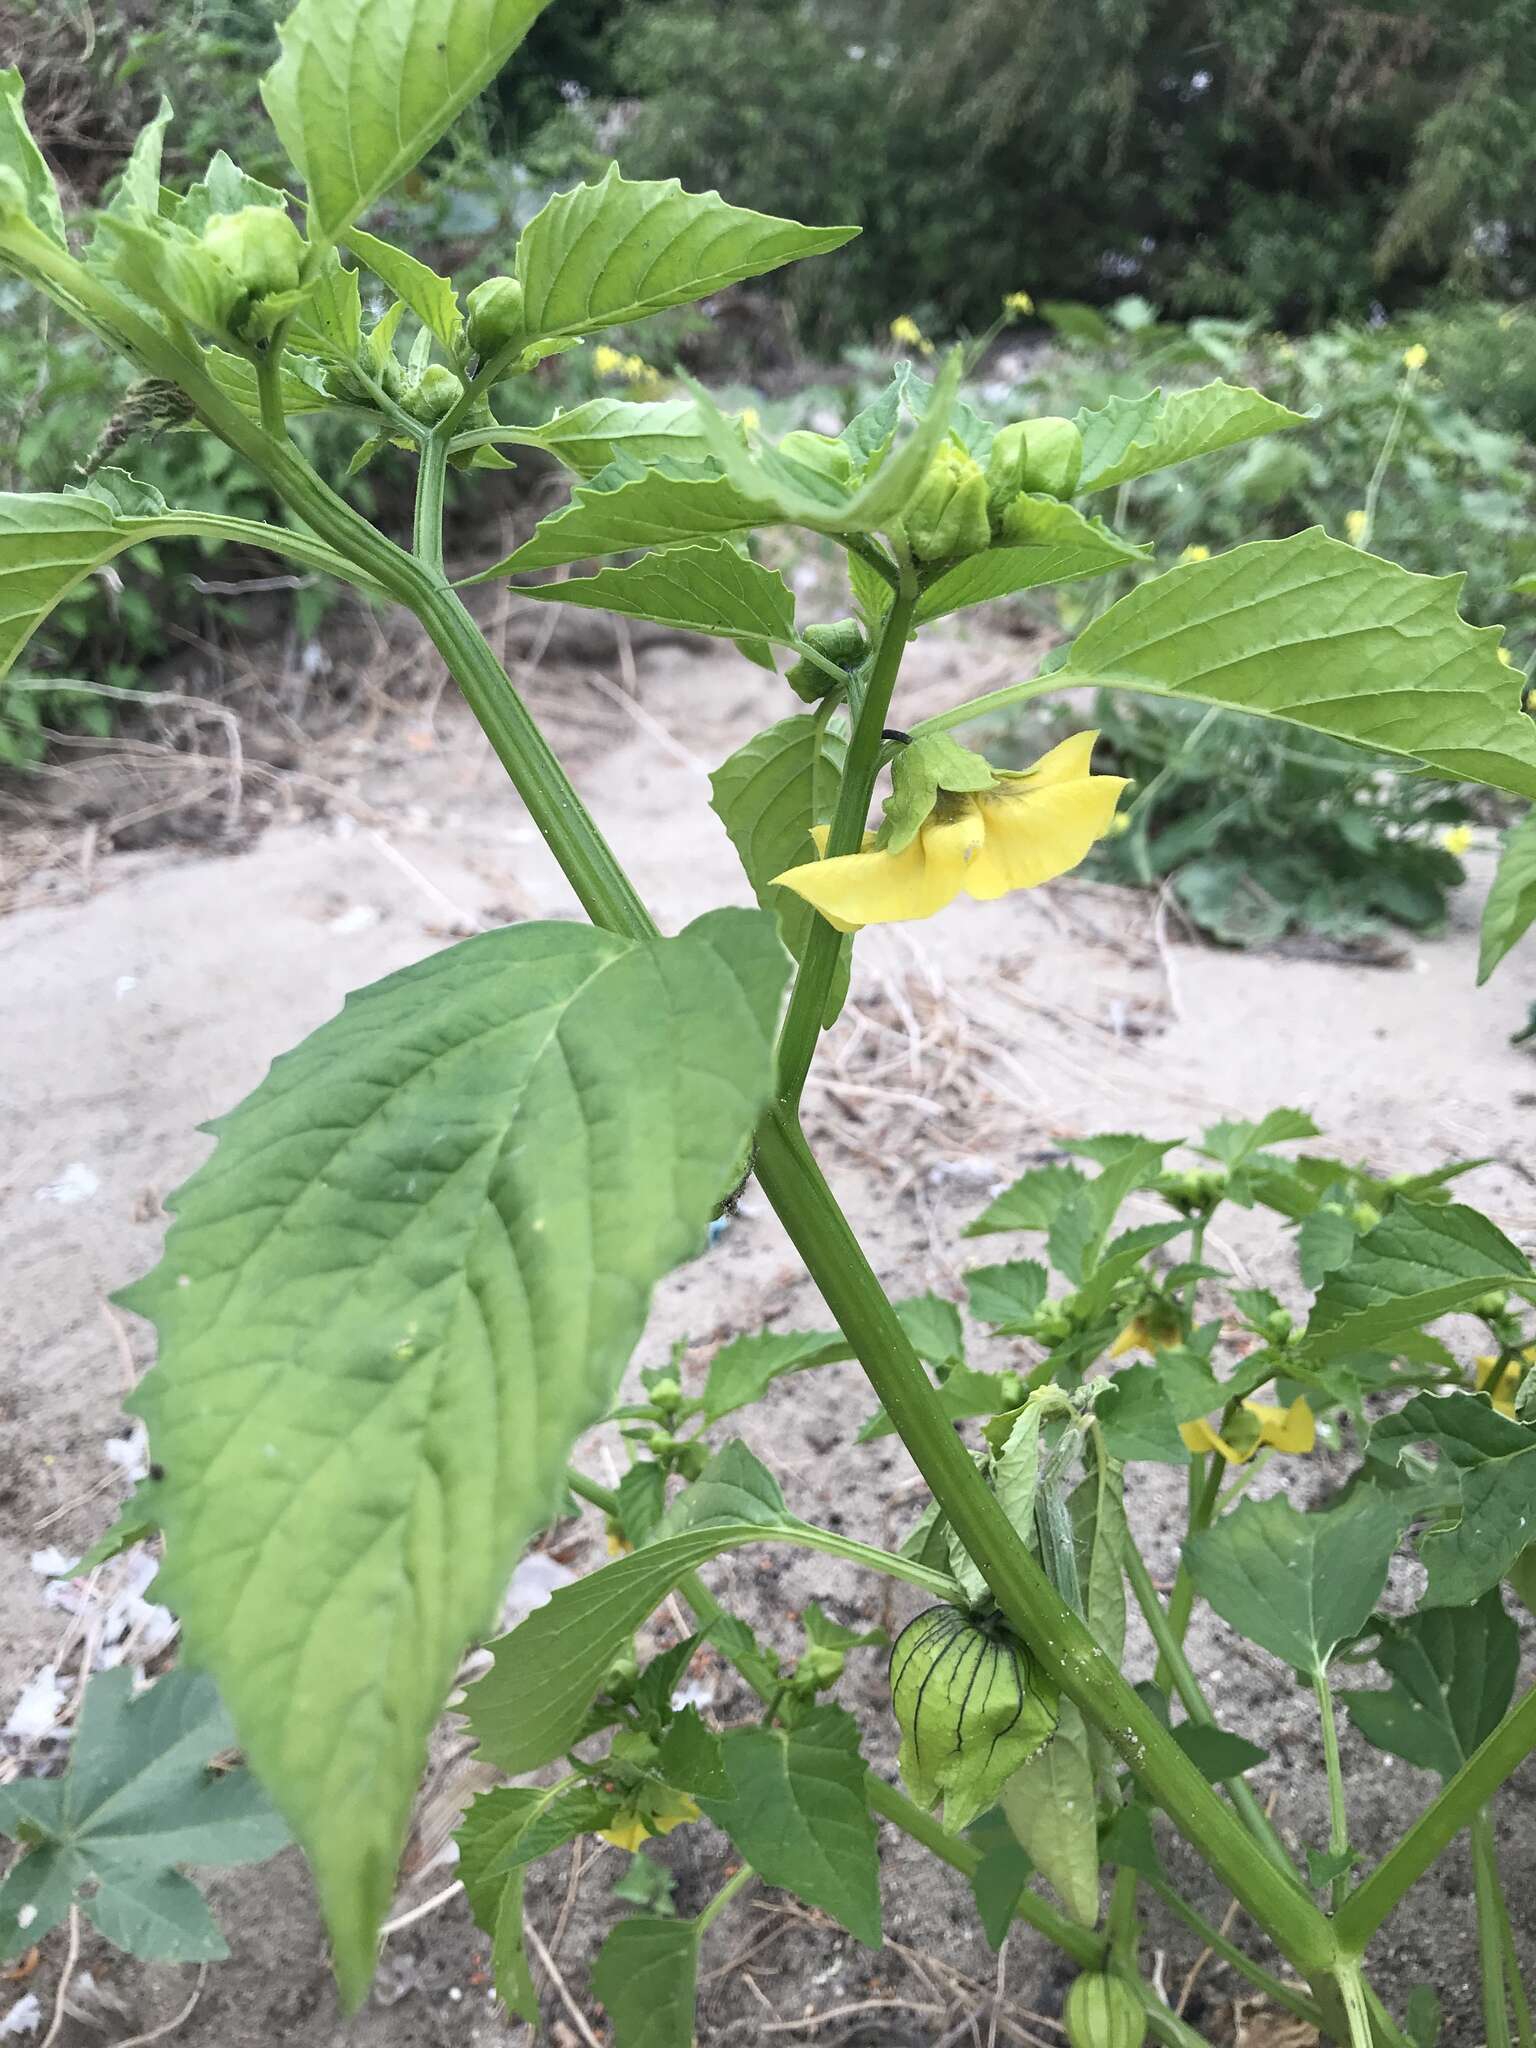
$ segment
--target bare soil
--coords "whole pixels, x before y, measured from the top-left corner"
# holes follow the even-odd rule
[[[36,840],[13,839],[17,907],[0,927],[0,1207],[6,1364],[0,1382],[0,1721],[42,1666],[58,1665],[66,1688],[101,1644],[47,1600],[33,1552],[78,1554],[105,1528],[122,1489],[122,1392],[148,1361],[147,1332],[107,1306],[109,1293],[155,1261],[167,1195],[207,1152],[196,1127],[250,1090],[274,1056],[333,1013],[346,992],[485,924],[578,913],[563,881],[469,720],[448,701],[306,754],[303,791],[231,852],[203,843],[106,852],[90,838],[39,861]],[[1396,969],[1191,947],[1150,896],[1075,883],[865,939],[854,993],[811,1097],[817,1143],[892,1292],[962,1295],[958,1229],[998,1185],[1071,1134],[1132,1127],[1170,1136],[1286,1102],[1310,1110],[1338,1150],[1386,1173],[1487,1154],[1467,1193],[1521,1243],[1536,1244],[1536,1060],[1507,1043],[1531,993],[1528,968],[1475,993],[1474,904]],[[936,2044],[987,2040],[997,1974],[964,1885],[884,1831],[888,1946],[875,1955],[780,1893],[750,1894],[707,1943],[700,2043]],[[629,647],[544,669],[530,689],[591,806],[668,927],[746,893],[708,800],[707,769],[789,705],[781,685],[731,656]],[[457,1896],[390,1937],[373,1999],[350,2025],[339,2017],[303,1866],[294,1853],[210,1884],[234,1957],[211,1971],[176,2038],[191,2048],[337,2048],[529,2040],[489,1999],[484,1944]],[[852,1447],[870,1399],[853,1366],[790,1380],[743,1427],[801,1514],[878,1539],[899,1534],[924,1499],[896,1440]],[[718,1246],[663,1285],[637,1362],[655,1363],[682,1337],[695,1380],[718,1341],[740,1330],[821,1326],[826,1315],[765,1203],[751,1191]],[[1273,1661],[1205,1621],[1193,1639],[1223,1720],[1271,1749],[1255,1779],[1288,1840],[1321,1844],[1326,1834],[1312,1704]],[[1413,1982],[1433,1980],[1446,2000],[1446,2048],[1480,2042],[1469,1864],[1459,1846],[1405,1904],[1378,1945],[1378,1982],[1397,2005]],[[613,1850],[540,1867],[529,1916],[560,1977],[540,1968],[548,2041],[608,2041],[586,1979],[622,1859]],[[711,1569],[763,1635],[790,1649],[793,1617],[814,1592],[848,1622],[901,1621],[908,1604],[852,1569],[764,1553]],[[86,1933],[58,2048],[124,2040],[172,2021],[196,1986],[194,1973],[127,1962]],[[1433,1788],[1345,1732],[1355,1837],[1369,1853],[1386,1847]],[[996,2039],[1052,2041],[1068,1972],[1021,1928],[1008,1943]],[[401,1884],[402,1914],[451,1885],[451,1866],[433,1859],[472,1773],[446,1731]],[[1519,1941],[1536,1964],[1536,1768],[1528,1764],[1499,1801],[1499,1836]],[[974,638],[918,651],[909,717],[1002,679],[1007,645]],[[1186,2011],[1212,2038],[1281,2047],[1274,2015],[1233,2003],[1240,1984],[1218,1963],[1202,1970]],[[1130,1506],[1160,1581],[1172,1575],[1180,1475],[1135,1467]],[[661,1846],[685,1912],[719,1883],[728,1848],[697,1827]],[[1295,1291],[1285,1238],[1240,1215],[1220,1243],[1257,1284]],[[894,1767],[880,1661],[864,1654],[843,1684],[878,1768]],[[1154,1920],[1151,1941],[1175,1999],[1197,1955],[1183,1930]],[[0,2005],[36,1989],[47,2026],[64,1956],[54,1935],[30,1981],[0,1987]],[[600,1560],[593,1517],[551,1540],[577,1570]],[[1223,1903],[1172,1843],[1169,1858],[1209,1912]],[[709,1665],[713,1712],[739,1707],[728,1668]],[[1315,1495],[1338,1475],[1322,1457],[1288,1477]],[[31,1768],[47,1745],[0,1744],[0,1769]],[[600,1437],[583,1454],[598,1477],[618,1470]],[[976,1336],[979,1360],[1010,1348]]]

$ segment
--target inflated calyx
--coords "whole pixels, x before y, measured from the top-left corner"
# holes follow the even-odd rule
[[[524,294],[522,285],[515,279],[503,276],[486,280],[471,291],[465,301],[467,343],[471,352],[482,358],[495,354],[520,338],[524,327]]]
[[[1005,1781],[1044,1744],[1056,1727],[1058,1704],[1055,1687],[1000,1616],[974,1617],[942,1603],[923,1612],[904,1630],[893,1647],[890,1664],[892,1704],[902,1735],[898,1767],[911,1795],[926,1808],[942,1800],[944,1825],[953,1832],[963,1828],[994,1803]]]
[[[916,561],[929,562],[963,558],[989,547],[992,537],[988,511],[988,483],[981,466],[951,438],[939,448],[903,520],[907,543]]]
[[[863,629],[856,620],[851,618],[807,627],[802,636],[806,643],[848,676],[858,669],[868,655],[868,645]],[[815,703],[830,695],[841,696],[846,688],[816,662],[802,657],[788,671],[786,681],[805,702]]]
[[[208,219],[202,235],[203,245],[244,291],[257,299],[299,289],[305,246],[301,233],[283,209],[273,206],[250,206],[232,214],[215,214]]]
[[[1063,2017],[1070,2048],[1141,2048],[1147,2033],[1146,2011],[1133,1988],[1122,1978],[1101,1972],[1085,1972],[1074,1981],[1065,2000]]]

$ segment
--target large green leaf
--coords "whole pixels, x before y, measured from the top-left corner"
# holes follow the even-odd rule
[[[830,822],[840,789],[846,744],[821,718],[802,714],[779,722],[740,747],[711,775],[711,805],[725,827],[759,903],[776,914],[785,945],[801,961],[818,920],[813,908],[787,889],[774,887],[772,878],[817,857],[810,829]],[[825,1023],[834,1022],[846,995],[852,944],[844,944],[828,1000]]]
[[[307,188],[312,235],[334,241],[417,163],[460,113],[499,72],[549,0],[301,0],[279,29],[282,54],[262,82],[262,97],[279,136]]]
[[[1006,1781],[999,1801],[1014,1836],[1035,1867],[1051,1883],[1070,1915],[1083,1925],[1094,1926],[1099,1914],[1099,1853],[1094,1778],[1085,1723],[1079,1709],[1063,1699],[1055,1732],[1039,1751]]]
[[[518,589],[523,597],[616,612],[684,630],[733,640],[744,655],[770,670],[774,667],[772,647],[796,645],[793,597],[779,572],[769,570],[723,542],[660,551],[626,567],[602,569],[590,577]]]
[[[731,1785],[730,1797],[701,1800],[705,1813],[728,1834],[738,1851],[766,1881],[792,1891],[809,1904],[827,1911],[864,1943],[878,1948],[882,1938],[876,1827],[867,1807],[857,1722],[840,1707],[823,1704],[789,1730],[765,1726],[737,1728],[726,1734],[722,1748]]]
[[[721,539],[773,521],[773,506],[749,499],[711,462],[679,463],[667,458],[665,466],[623,475],[609,474],[576,489],[569,504],[542,521],[528,540],[507,557],[479,575],[476,580],[532,571],[644,548],[670,548],[684,542]]]
[[[53,177],[27,126],[23,109],[24,85],[20,72],[16,68],[0,69],[0,172],[8,172],[15,178],[30,221],[61,249],[66,246],[62,209]]]
[[[523,1922],[523,1903],[526,1867],[514,1854],[533,1817],[549,1802],[550,1790],[504,1786],[473,1800],[455,1834],[460,1852],[458,1873],[476,1923],[492,1940],[492,1984],[505,2007],[532,2025],[539,2024],[539,2004],[527,1961]]]
[[[1070,505],[1042,495],[1029,497],[1030,517],[1028,543],[995,546],[958,562],[925,589],[914,616],[919,625],[971,606],[999,599],[1025,590],[1094,576],[1150,556],[1151,548],[1123,540],[1097,518],[1090,520]]]
[[[583,335],[705,297],[738,281],[841,246],[859,232],[855,226],[815,228],[729,205],[718,193],[690,194],[675,180],[633,182],[623,178],[615,164],[597,183],[579,186],[550,200],[523,232],[517,247],[516,274],[522,284],[528,335],[535,338]]]
[[[530,433],[544,449],[582,477],[592,478],[621,455],[649,465],[668,458],[689,461],[707,457],[710,448],[692,398],[639,402],[601,395],[558,415]]]
[[[700,1932],[698,1922],[638,1916],[621,1921],[606,1937],[593,1968],[593,1989],[613,2021],[615,2048],[691,2048],[694,2038],[695,2001]]]
[[[413,256],[386,241],[353,227],[344,235],[347,246],[412,312],[450,355],[456,355],[463,345],[464,323],[453,284]]]
[[[1458,1203],[1430,1204],[1399,1199],[1386,1217],[1356,1242],[1344,1263],[1330,1272],[1315,1302],[1304,1342],[1312,1357],[1331,1358],[1379,1346],[1466,1305],[1493,1288],[1514,1286],[1536,1300],[1536,1276],[1528,1259],[1485,1216]]]
[[[1494,1729],[1510,1705],[1518,1675],[1520,1648],[1518,1629],[1505,1610],[1497,1585],[1470,1607],[1428,1608],[1403,1621],[1381,1620],[1382,1637],[1375,1656],[1393,1681],[1386,1690],[1343,1692],[1341,1696],[1357,1729],[1374,1745],[1449,1780]]]
[[[1483,910],[1477,979],[1480,986],[1536,920],[1536,808],[1532,809],[1509,833]]]
[[[29,639],[52,610],[85,577],[137,543],[183,534],[232,539],[281,552],[341,576],[354,575],[345,562],[321,543],[291,530],[223,515],[165,507],[156,494],[133,484],[122,472],[102,471],[91,488],[56,495],[0,493],[0,679],[6,674]]]
[[[64,1917],[78,1892],[89,1918],[109,1940],[143,1957],[172,1961],[207,1961],[229,1954],[198,1890],[176,1867],[262,1861],[287,1845],[288,1833],[254,1778],[243,1770],[212,1777],[207,1766],[234,1738],[212,1682],[201,1674],[175,1670],[135,1699],[132,1673],[124,1666],[93,1677],[87,1685],[68,1769],[62,1778],[20,1780],[0,1788],[0,1834],[26,1842],[26,1850],[0,1887],[0,1960],[30,1948]]]
[[[1274,717],[1422,762],[1450,776],[1481,781],[1523,796],[1536,797],[1536,723],[1519,710],[1519,678],[1497,658],[1498,629],[1470,627],[1455,609],[1461,578],[1419,576],[1312,529],[1289,539],[1251,543],[1147,581],[1113,605],[1080,635],[1052,685],[1094,684],[1178,697]]]
[[[1385,1584],[1388,1566],[1409,1512],[1398,1499],[1360,1491],[1343,1505],[1325,1512],[1301,1512],[1282,1497],[1243,1502],[1185,1545],[1185,1557],[1197,1592],[1237,1632],[1310,1677],[1324,1670],[1338,1645],[1354,1637],[1366,1623]]]
[[[1306,418],[1252,390],[1217,381],[1197,389],[1163,394],[1157,390],[1135,401],[1112,396],[1103,408],[1078,413],[1076,423],[1083,436],[1083,466],[1076,493],[1082,496],[1278,430],[1306,424]]]
[[[219,1149],[179,1194],[163,1263],[124,1298],[158,1323],[162,1360],[135,1397],[166,1475],[159,1497],[168,1544],[167,1584],[193,1656],[218,1678],[248,1754],[286,1810],[314,1866],[347,1996],[363,1991],[427,1737],[466,1641],[487,1623],[519,1547],[557,1511],[571,1443],[608,1409],[658,1277],[697,1248],[772,1082],[771,1038],[786,965],[769,920],[754,912],[717,912],[676,938],[635,945],[588,927],[532,923],[471,939],[362,991],[215,1127]]]
[[[1486,1396],[1458,1390],[1435,1396],[1421,1393],[1373,1427],[1369,1442],[1370,1457],[1396,1463],[1408,1446],[1427,1442],[1439,1452],[1439,1474],[1453,1502],[1459,1489],[1460,1513],[1453,1519],[1443,1517],[1418,1538],[1419,1553],[1429,1573],[1425,1605],[1454,1607],[1477,1599],[1509,1571],[1529,1543],[1536,1514],[1536,1429],[1498,1413]]]

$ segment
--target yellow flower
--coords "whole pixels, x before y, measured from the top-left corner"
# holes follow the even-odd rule
[[[1423,368],[1428,360],[1428,349],[1423,345],[1416,342],[1403,351],[1402,362],[1406,369],[1415,373]]]
[[[1105,1355],[1109,1359],[1117,1359],[1138,1348],[1142,1348],[1153,1354],[1177,1343],[1180,1335],[1176,1322],[1136,1316],[1121,1332]]]
[[[1464,823],[1443,829],[1439,836],[1439,844],[1446,851],[1454,856],[1459,857],[1466,852],[1472,842],[1473,835],[1470,827]]]
[[[995,787],[971,795],[943,792],[911,843],[898,854],[874,849],[874,834],[866,834],[864,852],[826,859],[826,827],[812,833],[822,859],[789,869],[772,879],[804,898],[839,931],[855,931],[867,925],[925,919],[964,893],[976,900],[990,901],[1014,890],[1038,886],[1076,867],[1107,829],[1125,780],[1090,774],[1090,757],[1097,733],[1086,731],[1060,744],[1022,773],[1000,773]]]
[[[1345,522],[1346,536],[1351,545],[1358,546],[1365,540],[1368,527],[1368,515],[1364,509],[1358,508],[1350,510],[1346,515]]]
[[[1210,559],[1210,548],[1202,544],[1193,544],[1186,547],[1182,552],[1179,558],[1180,563],[1184,564],[1202,562]]]
[[[684,1823],[700,1818],[700,1809],[688,1795],[665,1788],[657,1788],[650,1800],[655,1810],[645,1814],[632,1807],[623,1809],[616,1817],[612,1825],[597,1831],[601,1839],[617,1847],[634,1852],[651,1836],[663,1836]]]
[[[1476,1388],[1489,1394],[1495,1409],[1511,1419],[1515,1419],[1515,1397],[1526,1365],[1536,1366],[1536,1344],[1527,1348],[1519,1358],[1509,1361],[1502,1371],[1498,1371],[1498,1359],[1490,1354],[1474,1358]]]
[[[1004,300],[1004,307],[1007,312],[1022,316],[1026,316],[1034,312],[1034,302],[1029,292],[1020,290],[1007,294]]]
[[[751,432],[755,431],[761,426],[761,419],[758,410],[751,406],[745,406],[739,416],[740,423],[744,431]]]
[[[620,351],[607,344],[601,344],[594,349],[592,361],[595,372],[603,378],[623,373],[626,358]]]
[[[1497,650],[1498,659],[1506,666],[1513,668],[1515,665],[1512,656],[1507,647],[1501,645]]]
[[[1242,1404],[1243,1420],[1240,1430],[1233,1430],[1234,1441],[1223,1438],[1207,1419],[1181,1424],[1179,1433],[1186,1447],[1193,1452],[1217,1451],[1228,1464],[1247,1463],[1263,1445],[1284,1453],[1303,1455],[1312,1452],[1316,1438],[1315,1418],[1305,1398],[1300,1396],[1287,1408],[1245,1400]]]
[[[917,348],[925,357],[934,354],[934,344],[923,335],[916,322],[909,315],[899,315],[889,323],[889,332],[892,340],[904,346]]]

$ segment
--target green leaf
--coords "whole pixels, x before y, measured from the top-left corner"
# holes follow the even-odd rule
[[[527,542],[473,580],[480,581],[651,547],[671,548],[690,541],[712,541],[740,534],[772,519],[772,508],[744,497],[711,460],[683,464],[668,458],[662,467],[628,473],[631,457],[622,457],[619,467],[576,489],[569,504],[541,522]]]
[[[603,569],[590,577],[537,586],[518,586],[521,597],[611,611],[681,629],[734,640],[743,655],[772,671],[772,645],[795,646],[794,599],[781,576],[722,543],[664,550],[626,567]]]
[[[630,1466],[621,1476],[616,1489],[618,1504],[616,1519],[626,1539],[636,1548],[650,1539],[664,1514],[666,1477],[663,1467],[656,1463],[644,1462]]]
[[[1483,911],[1477,980],[1480,986],[1536,920],[1536,809],[1532,810],[1509,831]]]
[[[234,1738],[211,1679],[186,1670],[173,1671],[135,1699],[132,1672],[125,1667],[93,1675],[86,1688],[68,1769],[62,1779],[20,1780],[0,1787],[0,1833],[25,1841],[26,1851],[0,1886],[0,1958],[19,1954],[65,1918],[74,1897],[107,1940],[151,1960],[204,1962],[229,1953],[196,1888],[174,1870],[177,1864],[225,1865],[262,1861],[287,1845],[287,1831],[248,1771],[213,1775],[207,1766]]]
[[[613,164],[601,180],[555,196],[525,228],[517,246],[516,274],[523,286],[529,336],[583,335],[705,297],[731,284],[842,246],[859,231],[856,227],[814,228],[730,205],[716,193],[686,193],[677,180],[631,182]]]
[[[414,166],[468,104],[497,76],[548,0],[301,0],[279,29],[281,56],[261,82],[262,97],[277,133],[307,188],[311,238],[334,241]]]
[[[1096,1458],[1088,1474],[1067,1499],[1083,1603],[1083,1616],[1094,1638],[1118,1669],[1123,1659],[1126,1627],[1124,1556],[1129,1537],[1123,1501],[1122,1478],[1118,1465],[1110,1458]]]
[[[1097,518],[1089,519],[1068,504],[1041,494],[1030,494],[1020,502],[1030,507],[1027,521],[1015,510],[1007,542],[963,559],[927,586],[917,607],[914,620],[920,625],[963,609],[1031,589],[1079,580],[1151,558],[1152,548],[1123,539]]]
[[[704,1422],[708,1427],[739,1409],[754,1404],[774,1380],[785,1374],[841,1361],[853,1356],[845,1338],[836,1331],[743,1334],[722,1347],[711,1361],[704,1391]]]
[[[1184,1722],[1173,1727],[1171,1733],[1182,1750],[1210,1782],[1219,1783],[1235,1778],[1267,1759],[1269,1752],[1239,1736],[1209,1723]]]
[[[1157,1366],[1138,1365],[1117,1371],[1095,1408],[1109,1454],[1119,1462],[1147,1461],[1187,1466],[1190,1455],[1178,1432],[1176,1411],[1170,1400],[1168,1387]]]
[[[969,1269],[964,1275],[971,1315],[977,1320],[992,1325],[999,1335],[1029,1334],[1035,1313],[1044,1303],[1048,1290],[1048,1273],[1039,1261],[1026,1260]]]
[[[1307,1354],[1325,1359],[1380,1346],[1474,1300],[1494,1287],[1513,1287],[1536,1299],[1536,1275],[1526,1257],[1490,1222],[1475,1210],[1456,1204],[1431,1205],[1400,1199],[1385,1218],[1356,1242],[1347,1261],[1331,1273],[1315,1303],[1305,1336]]]
[[[964,1361],[963,1329],[959,1312],[954,1303],[930,1292],[894,1303],[898,1316],[913,1347],[926,1363],[937,1366],[963,1365]]]
[[[615,2048],[691,2048],[694,2038],[696,1985],[700,1932],[697,1921],[637,1916],[620,1922],[605,1938],[593,1968],[593,1989],[613,2021]]]
[[[1100,1856],[1104,1863],[1135,1870],[1155,1883],[1166,1881],[1166,1876],[1157,1849],[1149,1812],[1145,1805],[1134,1800],[1116,1809],[1100,1837]]]
[[[1074,1166],[1048,1165],[1029,1170],[991,1202],[983,1213],[966,1226],[962,1234],[967,1237],[1017,1230],[1048,1230],[1060,1209],[1088,1186],[1087,1178]]]
[[[697,1479],[674,1500],[658,1532],[666,1538],[715,1523],[736,1526],[751,1523],[776,1532],[787,1530],[792,1522],[777,1481],[740,1439],[733,1439],[712,1456]]]
[[[1460,1515],[1452,1527],[1434,1526],[1418,1538],[1418,1549],[1429,1575],[1425,1606],[1457,1606],[1476,1600],[1510,1569],[1530,1541],[1536,1490],[1536,1429],[1502,1416],[1485,1396],[1459,1390],[1439,1395],[1419,1394],[1372,1428],[1368,1455],[1395,1465],[1408,1446],[1426,1441],[1440,1453],[1439,1477],[1460,1489]]]
[[[529,431],[541,447],[583,478],[592,478],[621,457],[649,466],[665,461],[701,461],[709,456],[709,441],[703,430],[696,405],[690,397],[641,402],[600,395]]]
[[[1359,1234],[1351,1216],[1332,1207],[1320,1207],[1302,1218],[1296,1241],[1300,1271],[1304,1286],[1315,1292],[1323,1287],[1329,1274],[1348,1264],[1352,1256]]]
[[[1000,1802],[1015,1837],[1038,1870],[1054,1888],[1071,1917],[1087,1927],[1096,1924],[1099,1912],[1099,1857],[1094,1779],[1085,1725],[1078,1708],[1063,1699],[1056,1732],[1004,1785]]]
[[[983,1848],[982,1858],[971,1874],[971,1887],[988,1945],[996,1952],[1011,1929],[1017,1906],[1034,1868],[1028,1856],[1004,1825],[982,1834],[985,1818],[969,1831]]]
[[[410,254],[377,237],[352,227],[345,234],[346,245],[398,299],[402,300],[450,356],[457,356],[464,342],[464,321],[452,283]]]
[[[27,126],[23,106],[25,87],[20,71],[13,67],[0,70],[0,173],[9,172],[16,182],[28,219],[61,250],[67,246],[62,210],[54,179]],[[4,202],[0,193],[0,211]]]
[[[1312,529],[1289,539],[1251,543],[1149,580],[1111,606],[1078,637],[1054,682],[1124,688],[1238,709],[1300,725],[1424,763],[1452,777],[1480,781],[1525,797],[1536,796],[1536,723],[1519,712],[1519,677],[1497,659],[1498,628],[1471,628],[1455,610],[1461,578],[1419,576]]]
[[[1076,493],[1083,496],[1253,438],[1307,423],[1306,418],[1252,390],[1216,381],[1201,388],[1164,394],[1157,390],[1136,401],[1112,396],[1101,410],[1079,412],[1076,423],[1083,436],[1083,467]]]
[[[673,1900],[676,1882],[673,1872],[652,1857],[638,1851],[631,1855],[627,1869],[611,1888],[611,1897],[641,1907],[657,1917],[676,1918],[676,1910]]]
[[[701,1800],[705,1813],[728,1834],[738,1851],[767,1882],[792,1891],[808,1904],[824,1909],[869,1947],[880,1947],[882,1937],[876,1826],[866,1804],[857,1723],[842,1708],[824,1704],[793,1728],[745,1727],[728,1732],[722,1745],[732,1790],[727,1798]]]
[[[173,117],[172,103],[162,95],[156,116],[140,130],[108,206],[113,211],[138,209],[150,216],[158,214],[160,207],[162,154],[165,131]]]
[[[525,1866],[514,1859],[504,1861],[534,1815],[551,1796],[547,1790],[504,1787],[475,1798],[455,1831],[460,1853],[458,1871],[475,1922],[492,1940],[492,1979],[498,1997],[510,2011],[536,2027],[541,2013],[527,1958],[523,1924]]]
[[[825,719],[800,714],[781,721],[742,745],[711,776],[711,807],[723,823],[759,904],[775,913],[783,942],[796,961],[802,961],[819,918],[811,906],[788,889],[774,887],[772,878],[818,857],[810,829],[830,822],[840,790],[846,750],[844,738],[828,730]],[[841,949],[841,965],[829,995],[825,1024],[835,1021],[847,992],[852,945]]]
[[[1203,1132],[1202,1141],[1195,1149],[1234,1170],[1243,1165],[1256,1153],[1280,1143],[1319,1135],[1317,1126],[1307,1114],[1295,1109],[1282,1107],[1269,1112],[1258,1122],[1234,1121],[1219,1122]]]
[[[1413,2048],[1435,2048],[1440,2036],[1442,2017],[1441,2001],[1434,1988],[1424,1983],[1413,1986],[1406,2003],[1404,2025]]]
[[[1500,1722],[1513,1697],[1519,1669],[1519,1630],[1506,1612],[1497,1584],[1471,1606],[1427,1608],[1402,1621],[1384,1619],[1376,1658],[1393,1681],[1388,1690],[1343,1692],[1340,1696],[1357,1728],[1375,1746],[1449,1780]]]
[[[312,1861],[349,1998],[365,1987],[424,1748],[465,1644],[487,1621],[519,1549],[557,1510],[571,1443],[608,1410],[658,1277],[697,1248],[772,1082],[771,1046],[784,956],[759,913],[717,912],[675,938],[634,945],[586,927],[528,923],[444,951],[361,992],[216,1127],[218,1151],[178,1195],[163,1263],[123,1298],[159,1325],[161,1362],[135,1397],[162,1465],[168,1587],[193,1655],[218,1678],[254,1767],[276,1788]]]
[[[1035,1506],[1040,1470],[1040,1445],[1041,1411],[1037,1405],[1029,1404],[1015,1417],[1001,1449],[994,1458],[992,1470],[993,1488],[999,1503],[1014,1529],[1029,1542],[1033,1539]],[[952,1546],[955,1540],[952,1529],[948,1534]]]
[[[1243,1502],[1185,1545],[1185,1557],[1197,1592],[1237,1632],[1308,1676],[1324,1671],[1337,1646],[1359,1633],[1380,1596],[1407,1514],[1400,1501],[1363,1490],[1328,1512],[1301,1512],[1282,1497]]]
[[[940,791],[972,792],[994,788],[998,779],[984,757],[944,735],[916,736],[898,751],[891,765],[892,794],[883,803],[883,820],[877,842],[882,850],[895,854],[907,849],[932,811]]]

